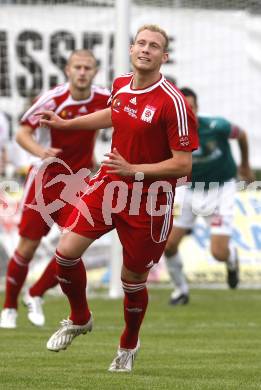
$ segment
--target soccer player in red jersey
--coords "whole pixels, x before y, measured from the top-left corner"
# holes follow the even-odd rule
[[[4,307],[1,313],[0,328],[16,328],[18,296],[28,273],[28,266],[43,237],[50,231],[53,221],[62,227],[77,200],[77,193],[84,192],[90,171],[93,166],[95,138],[97,134],[95,128],[88,132],[72,128],[69,132],[63,132],[52,127],[46,128],[39,126],[39,116],[34,115],[40,110],[49,109],[64,119],[77,117],[106,108],[110,94],[108,90],[93,85],[93,80],[98,70],[96,59],[90,51],[84,50],[76,50],[70,56],[65,70],[68,78],[68,82],[58,86],[42,95],[25,114],[21,121],[21,126],[16,137],[17,142],[32,155],[31,167],[26,181],[19,232],[20,238],[16,249],[9,263],[6,278],[6,287]],[[42,296],[46,290],[58,284],[55,258],[53,258],[38,281],[32,286],[24,297],[24,302],[28,307],[28,318],[35,325],[42,326],[45,320],[42,308]],[[76,178],[78,185],[74,184]]]
[[[77,335],[85,333],[92,330],[92,315],[89,309],[85,293],[86,283],[86,273],[81,258],[82,254],[93,241],[112,229],[116,228],[123,247],[123,263],[121,275],[124,294],[124,309],[125,327],[120,338],[120,345],[115,358],[109,367],[109,371],[131,371],[136,354],[140,346],[139,331],[147,308],[148,300],[146,281],[150,270],[161,258],[172,223],[172,211],[176,179],[191,172],[191,152],[198,147],[197,124],[194,114],[177,88],[165,79],[160,72],[161,65],[167,61],[168,37],[164,30],[154,25],[145,25],[139,29],[130,51],[133,72],[120,77],[114,81],[111,97],[111,107],[96,113],[66,121],[47,111],[42,113],[42,124],[65,129],[75,128],[84,129],[114,126],[111,152],[107,153],[101,169],[96,178],[90,180],[88,189],[81,200],[88,208],[89,214],[88,218],[78,214],[78,209],[74,210],[67,222],[68,227],[78,218],[77,222],[73,228],[62,236],[56,252],[57,272],[63,292],[67,295],[71,308],[70,318],[61,322],[61,328],[47,341],[47,348],[52,351],[58,351],[66,348]]]

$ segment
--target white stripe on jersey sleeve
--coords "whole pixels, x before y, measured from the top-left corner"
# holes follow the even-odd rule
[[[39,110],[49,101],[57,97],[62,95],[67,91],[69,87],[69,83],[65,83],[58,86],[53,89],[46,92],[26,111],[21,120],[22,121],[24,121],[34,114]]]
[[[183,96],[176,90],[173,87],[166,79],[166,84],[168,85],[168,89],[172,92],[173,92],[176,97],[178,98],[181,109],[182,110],[184,111],[184,118],[186,119],[184,124],[185,128],[185,135],[188,135],[188,128],[187,115],[186,108]]]
[[[110,96],[111,92],[106,88],[101,87],[96,85],[92,85],[92,88],[94,92],[102,95],[109,96]]]
[[[180,137],[188,135],[188,130],[187,115],[185,106],[184,99],[178,92],[173,89],[171,85],[167,85],[166,81],[164,81],[160,86],[171,98],[173,101],[176,110],[178,125],[178,129],[179,135]]]

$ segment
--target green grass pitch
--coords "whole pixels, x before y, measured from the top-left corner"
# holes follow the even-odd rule
[[[150,303],[141,333],[141,348],[132,373],[109,373],[107,369],[115,353],[123,323],[121,300],[107,300],[99,297],[90,299],[90,304],[94,317],[95,324],[93,332],[84,336],[77,337],[67,351],[53,353],[46,350],[46,341],[56,328],[60,320],[64,318],[69,311],[65,298],[47,296],[44,307],[47,318],[46,325],[40,329],[33,327],[27,320],[25,307],[20,306],[17,330],[8,330],[0,329],[0,389],[15,389],[76,390],[80,389],[95,390],[166,390],[241,390],[261,389],[261,292],[257,290],[191,290],[191,304],[180,307],[169,307],[168,300],[170,291],[166,289],[156,289],[150,288]]]

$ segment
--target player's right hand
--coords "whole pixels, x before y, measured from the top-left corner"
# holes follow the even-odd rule
[[[43,111],[36,114],[40,116],[40,118],[39,122],[41,126],[45,126],[54,128],[61,129],[65,128],[66,124],[66,120],[64,120],[52,111],[46,111]]]
[[[42,154],[41,156],[42,160],[52,157],[57,157],[62,151],[62,149],[56,148],[50,148],[52,147],[44,149]]]

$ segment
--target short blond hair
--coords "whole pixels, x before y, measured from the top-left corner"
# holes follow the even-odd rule
[[[72,59],[74,56],[89,57],[93,58],[93,59],[95,63],[96,68],[97,66],[97,61],[94,55],[90,50],[86,49],[76,49],[78,50],[74,50],[70,55],[67,61],[67,63],[69,66]]]
[[[157,25],[153,24],[146,24],[142,26],[141,26],[138,30],[135,36],[134,41],[135,42],[139,33],[142,31],[147,30],[154,32],[158,32],[159,33],[164,37],[165,41],[164,50],[167,51],[168,49],[169,42],[169,38],[165,30],[164,30]]]

